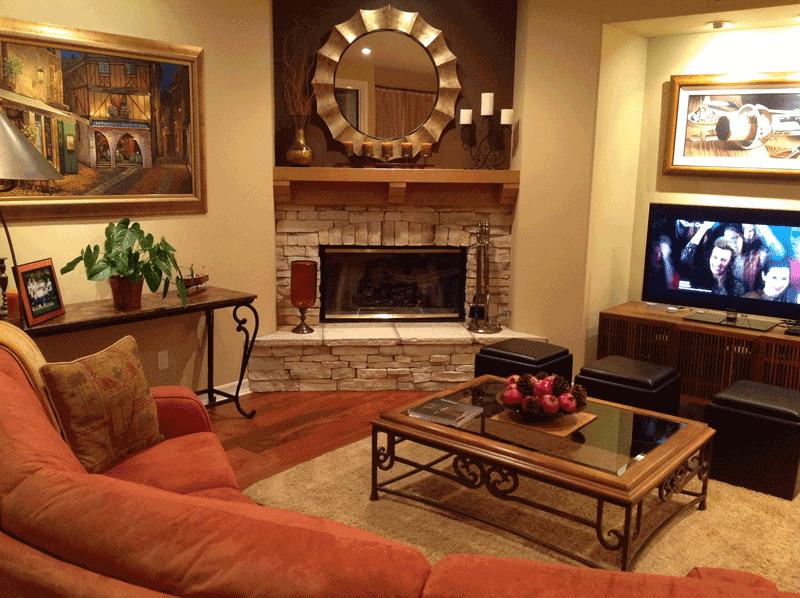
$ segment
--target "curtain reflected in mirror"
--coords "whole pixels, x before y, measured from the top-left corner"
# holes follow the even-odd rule
[[[390,139],[403,137],[417,129],[428,117],[432,111],[436,100],[436,94],[432,92],[418,91],[375,86],[376,105],[376,119],[375,138]]]

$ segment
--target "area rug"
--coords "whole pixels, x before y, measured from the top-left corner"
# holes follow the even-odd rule
[[[342,522],[418,548],[433,563],[450,553],[471,553],[571,564],[578,564],[560,554],[497,528],[401,497],[381,493],[379,501],[370,501],[371,475],[371,438],[367,438],[326,454],[250,486],[244,493],[259,504],[289,509]],[[790,501],[710,480],[707,510],[688,509],[656,534],[636,558],[629,570],[684,577],[692,567],[720,567],[752,572],[772,580],[781,591],[800,592],[800,496]],[[397,483],[398,489],[464,508],[483,516],[501,519],[506,524],[567,549],[604,566],[619,568],[620,552],[609,552],[600,546],[594,529],[491,496],[486,489],[468,490],[456,483],[428,474],[418,474]],[[596,502],[547,484],[522,482],[519,492],[531,499],[595,520]],[[398,445],[397,453],[423,459],[442,454],[408,442]],[[622,509],[607,506],[608,523],[603,532],[621,525]],[[681,499],[661,504],[655,492],[648,501],[663,509],[677,508]],[[400,465],[381,475],[381,481],[404,471]]]

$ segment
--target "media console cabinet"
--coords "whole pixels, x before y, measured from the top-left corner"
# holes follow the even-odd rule
[[[649,362],[675,367],[681,376],[681,394],[685,397],[709,401],[717,392],[739,380],[751,380],[782,387],[800,390],[800,337],[784,335],[784,327],[777,326],[766,332],[686,320],[682,318],[692,312],[687,309],[672,312],[661,306],[650,307],[646,302],[634,301],[599,312],[598,359],[610,355],[618,355]]]

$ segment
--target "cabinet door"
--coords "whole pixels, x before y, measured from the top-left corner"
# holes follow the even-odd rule
[[[722,389],[739,380],[749,380],[755,373],[755,362],[757,351],[757,338],[713,331],[707,332],[694,329],[683,329],[679,327],[676,336],[676,342],[678,349],[678,363],[677,368],[682,377],[682,394],[703,399],[709,400]]]
[[[670,344],[675,326],[669,323],[621,318],[606,315],[601,313],[598,341],[598,359],[611,355],[617,355],[652,363],[674,366],[670,353]]]

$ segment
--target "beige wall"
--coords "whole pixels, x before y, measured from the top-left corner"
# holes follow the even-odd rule
[[[1,10],[5,17],[203,47],[205,60],[205,109],[208,200],[207,215],[138,219],[146,231],[165,236],[178,251],[179,262],[207,266],[213,285],[256,293],[260,297],[255,304],[261,317],[261,331],[274,330],[275,267],[272,192],[273,138],[271,2],[188,2],[184,0],[143,0],[115,2],[66,2],[54,0],[4,0]],[[180,382],[198,388],[205,386],[205,353],[203,317],[187,316],[129,327],[118,327],[84,335],[72,335],[41,343],[48,359],[71,359],[101,347],[131,331],[143,347],[143,358],[151,384]],[[78,253],[88,242],[101,245],[106,220],[83,222],[49,222],[41,224],[11,224],[11,232],[20,263],[50,256],[58,268]],[[216,312],[216,386],[234,381],[238,376],[242,339],[228,309]],[[68,303],[111,297],[107,283],[90,283],[80,271],[58,277],[64,301]],[[159,372],[156,352],[167,349],[171,367]]]
[[[583,307],[594,123],[601,28],[596,17],[582,9],[572,10],[557,2],[523,2],[518,13],[517,68],[514,97],[519,140],[511,167],[521,169],[520,190],[513,229],[511,319],[512,329],[545,336],[553,343],[570,349],[579,368],[582,364],[584,338]]]
[[[800,65],[796,48],[800,27],[792,27],[712,34],[672,36],[650,40],[648,45],[646,86],[644,100],[644,122],[651,123],[650,127],[642,131],[640,160],[643,167],[640,171],[632,239],[632,263],[629,295],[630,299],[640,299],[645,250],[647,214],[650,203],[663,202],[799,210],[796,200],[800,198],[800,184],[784,182],[762,182],[721,178],[717,179],[667,176],[662,174],[664,125],[667,121],[664,104],[664,84],[672,75],[718,73],[727,73],[747,78],[751,73],[764,72],[799,71]],[[663,124],[658,129],[654,123]]]
[[[685,35],[685,30],[654,41],[606,24],[630,20],[663,18],[662,29],[675,29],[693,19],[671,17],[704,12],[696,2],[673,0],[667,3],[559,0],[519,0],[514,119],[519,119],[518,144],[511,166],[522,170],[512,247],[512,327],[520,331],[539,334],[573,351],[576,370],[595,358],[598,312],[630,299],[639,299],[647,206],[651,201],[722,202],[784,206],[792,203],[774,199],[796,197],[798,185],[713,182],[690,177],[661,177],[660,153],[662,89],[671,74],[695,72],[733,72],[744,63],[758,61],[759,70],[798,70],[795,53],[787,48],[790,32],[765,31],[760,35],[743,32],[733,44],[717,41],[727,34]],[[750,2],[746,0],[720,0],[714,3],[715,16],[738,19],[743,13],[725,13],[719,11],[792,4],[787,2]]]
[[[586,301],[587,360],[593,357],[596,344],[598,312],[626,300],[640,300],[645,255],[646,229],[649,205],[656,202],[794,209],[800,209],[795,200],[800,198],[800,185],[783,182],[760,182],[721,178],[666,176],[662,174],[667,84],[671,75],[725,73],[746,75],[756,72],[797,71],[800,65],[791,47],[800,32],[798,27],[696,34],[677,34],[649,39],[624,31],[637,28],[628,22],[604,27],[593,185],[591,203],[590,249],[587,255],[587,291]],[[615,89],[633,93],[633,101],[626,109],[620,101],[609,101],[605,91]],[[668,31],[675,23],[664,18],[658,27]],[[642,124],[639,133],[630,129],[631,121]],[[603,144],[602,139],[608,135],[613,143]]]

